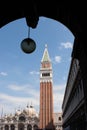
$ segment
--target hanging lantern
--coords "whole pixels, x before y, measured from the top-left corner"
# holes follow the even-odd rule
[[[32,53],[36,48],[36,44],[34,40],[30,38],[25,38],[21,43],[21,48],[23,52],[28,53]]]
[[[34,40],[30,38],[30,26],[28,29],[28,38],[25,38],[21,43],[21,48],[23,52],[28,53],[32,53],[36,48],[36,44]]]

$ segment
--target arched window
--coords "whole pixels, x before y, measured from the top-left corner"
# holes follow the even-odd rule
[[[38,128],[37,124],[36,126],[35,124],[33,127],[33,130],[37,130]]]
[[[20,123],[18,125],[18,130],[24,130],[24,124]]]
[[[32,130],[32,126],[30,125],[28,125],[27,128],[27,130]]]
[[[25,117],[24,116],[20,116],[19,119],[21,121],[25,121]]]
[[[9,126],[7,125],[5,125],[5,130],[9,130]]]
[[[61,121],[61,117],[59,117],[59,121]]]
[[[11,125],[11,130],[15,130],[15,126],[13,125]]]

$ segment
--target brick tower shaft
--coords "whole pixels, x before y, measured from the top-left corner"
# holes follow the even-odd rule
[[[53,84],[52,77],[52,67],[51,60],[50,60],[47,48],[47,45],[45,48],[41,62],[40,75],[40,129],[53,129],[53,89],[52,91],[53,87],[52,89]]]

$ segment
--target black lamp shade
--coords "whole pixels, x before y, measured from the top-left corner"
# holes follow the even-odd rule
[[[21,43],[21,48],[23,52],[28,53],[32,53],[36,48],[36,44],[34,40],[30,38],[25,38]]]

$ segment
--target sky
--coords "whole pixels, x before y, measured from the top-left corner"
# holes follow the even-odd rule
[[[27,104],[31,105],[31,103],[39,114],[40,102],[40,72],[39,74],[40,70],[41,61],[45,47],[46,43],[47,44],[48,52],[51,60],[53,72],[53,95],[54,113],[57,112],[62,112],[62,103],[63,99],[69,71],[71,58],[71,55],[73,47],[74,40],[74,36],[72,33],[66,26],[59,22],[55,20],[44,17],[40,17],[39,20],[37,27],[35,29],[31,28],[30,29],[30,37],[34,40],[36,44],[36,48],[34,52],[29,54],[24,53],[21,48],[21,44],[22,40],[28,37],[28,26],[27,26],[25,18],[20,19],[13,21],[6,25],[1,28],[0,29],[0,116],[5,114],[8,113],[15,113],[16,110],[20,108],[22,111],[27,105]]]

